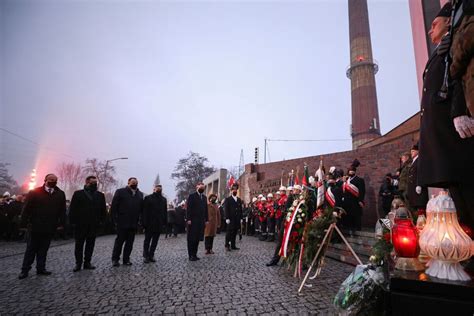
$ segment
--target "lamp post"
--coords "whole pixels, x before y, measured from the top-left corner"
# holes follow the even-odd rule
[[[108,160],[106,160],[104,174],[104,186],[103,184],[104,193],[106,193],[106,183],[107,179],[106,179],[108,167],[109,163],[118,160],[126,160],[129,158],[127,157],[119,157],[121,158],[116,158]]]

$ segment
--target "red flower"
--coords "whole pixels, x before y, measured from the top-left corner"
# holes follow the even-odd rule
[[[297,231],[293,231],[291,234],[291,237],[296,238],[298,237],[298,232]]]
[[[390,233],[385,233],[383,236],[383,237],[386,241],[386,242],[390,243],[391,242],[391,238]]]

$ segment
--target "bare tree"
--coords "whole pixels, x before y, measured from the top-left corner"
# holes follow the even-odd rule
[[[116,172],[115,167],[109,164],[105,161],[101,161],[96,158],[88,158],[85,165],[83,169],[84,173],[88,175],[93,175],[97,177],[99,185],[99,190],[108,194],[108,190],[118,183],[115,177]]]
[[[8,167],[9,163],[0,163],[0,193],[2,194],[6,191],[12,191],[17,187],[17,183],[9,173]]]
[[[180,201],[186,198],[188,194],[189,194],[195,190],[195,186],[197,182],[202,180],[214,172],[215,172],[215,168],[207,165],[209,160],[204,156],[200,156],[198,153],[190,152],[187,157],[180,159],[177,164],[171,176],[172,179],[177,180],[176,188],[177,196]]]
[[[73,162],[69,163],[63,162],[58,166],[57,170],[58,176],[58,180],[64,191],[67,197],[71,197],[74,191],[79,189],[84,182],[83,168],[81,164],[77,164]]]

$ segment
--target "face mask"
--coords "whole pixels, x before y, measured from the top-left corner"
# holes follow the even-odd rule
[[[50,188],[52,188],[56,187],[57,183],[58,182],[47,182],[47,186]]]
[[[92,184],[88,184],[90,185],[88,186],[91,191],[96,191],[98,186],[97,183],[90,183]]]
[[[231,195],[236,196],[237,194],[237,192],[235,191],[231,193],[233,194]]]
[[[204,191],[204,189],[203,188],[199,188],[198,191],[199,193],[203,193]]]
[[[134,190],[136,190],[138,185],[136,184],[132,184],[134,185],[130,185],[130,188]]]
[[[154,191],[158,194],[161,194],[162,191],[160,190]]]

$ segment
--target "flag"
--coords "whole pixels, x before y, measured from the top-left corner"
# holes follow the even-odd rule
[[[235,182],[235,180],[232,174],[228,182],[228,189],[229,187],[230,189]]]
[[[300,183],[298,175],[298,168],[294,179],[294,185],[299,185]]]
[[[321,158],[319,168],[316,173],[316,177],[318,182],[317,199],[317,208],[321,207],[323,205],[325,196],[324,178],[323,163],[322,159]]]

